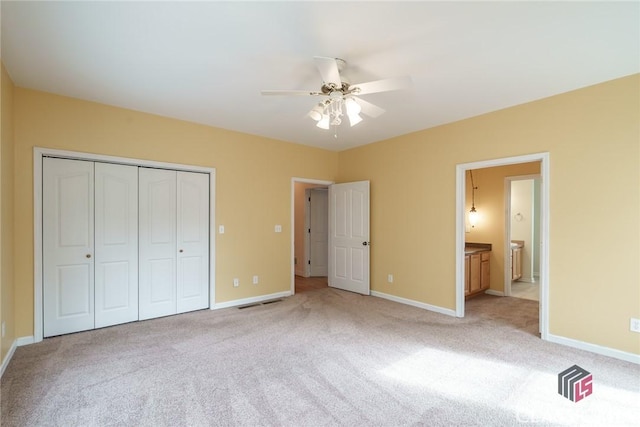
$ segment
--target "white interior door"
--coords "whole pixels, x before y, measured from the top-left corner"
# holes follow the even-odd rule
[[[43,309],[44,337],[94,329],[94,257],[94,162],[52,158],[43,158]]]
[[[209,174],[190,172],[177,172],[177,179],[177,312],[179,313],[207,308],[209,299]]]
[[[139,168],[139,270],[139,316],[140,320],[169,315],[177,313],[176,296],[176,196],[177,192],[176,179],[176,171],[145,168]]]
[[[367,295],[370,295],[369,268],[370,259],[369,216],[369,181],[329,185],[329,271],[328,282],[329,286]]]
[[[136,166],[101,163],[95,163],[95,327],[98,328],[138,320],[138,170]]]
[[[310,276],[328,276],[328,192],[326,188],[320,189],[310,189],[310,211],[309,242]]]

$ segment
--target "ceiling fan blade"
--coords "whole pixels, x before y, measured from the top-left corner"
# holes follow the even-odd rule
[[[340,76],[337,62],[335,58],[321,57],[315,56],[314,60],[322,78],[323,82],[326,84],[333,83],[337,88],[341,88],[342,84]]]
[[[264,96],[269,96],[273,95],[282,96],[282,95],[287,96],[318,96],[323,94],[319,92],[307,90],[262,90],[261,93]]]
[[[383,114],[385,110],[371,103],[360,98],[354,97],[361,108],[361,112],[366,115],[375,118]]]
[[[407,89],[412,86],[412,82],[411,77],[407,76],[399,77],[379,80],[351,85],[350,89],[358,88],[360,91],[354,92],[358,95],[361,95],[373,93],[397,90]]]

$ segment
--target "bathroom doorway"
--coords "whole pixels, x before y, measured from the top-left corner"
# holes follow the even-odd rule
[[[540,300],[540,193],[540,175],[527,175],[509,177],[505,178],[505,233],[510,250],[505,251],[505,280],[504,295],[536,301]]]
[[[456,316],[465,317],[465,271],[464,252],[467,223],[466,194],[467,190],[466,177],[470,170],[522,164],[522,163],[539,162],[540,186],[540,220],[539,285],[540,289],[539,296],[539,327],[541,338],[547,340],[548,336],[549,303],[548,299],[549,233],[549,153],[538,153],[533,154],[461,164],[456,165]],[[500,261],[501,265],[505,250],[511,246],[503,232],[503,236],[498,243],[501,248]],[[478,191],[476,191],[476,205],[478,205]],[[493,294],[504,294],[504,292],[493,292]],[[504,220],[500,219],[500,223],[504,224]],[[505,215],[504,211],[500,215]]]

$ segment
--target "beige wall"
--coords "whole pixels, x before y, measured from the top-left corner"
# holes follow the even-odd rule
[[[640,317],[640,270],[640,226],[639,159],[640,75],[635,75],[588,88],[339,153],[325,151],[18,88],[14,92],[15,170],[15,311],[16,337],[33,335],[33,187],[32,150],[36,146],[213,167],[217,168],[216,223],[225,225],[226,234],[216,236],[216,298],[219,302],[289,290],[291,242],[291,180],[293,176],[344,182],[367,179],[371,181],[371,285],[375,290],[450,309],[455,308],[455,168],[457,164],[549,151],[551,168],[550,189],[550,333],[640,355],[640,335],[629,331],[629,317]],[[249,285],[252,274],[261,276],[260,286]],[[273,233],[275,223],[284,225],[282,234]],[[241,287],[233,288],[232,277],[240,277]],[[394,274],[394,284],[386,283],[387,274]]]
[[[334,180],[337,173],[337,153],[263,138],[39,92],[18,88],[15,92],[16,190],[16,212],[23,213],[15,217],[16,251],[15,275],[16,321],[18,336],[33,336],[33,150],[35,146],[201,166],[216,168],[216,225],[225,225],[225,234],[216,234],[216,303],[290,290],[291,218],[291,177]],[[260,285],[251,285],[252,275],[260,275]],[[283,233],[274,233],[275,224],[283,225]],[[232,280],[240,278],[240,286],[234,289]]]
[[[5,323],[6,332],[5,337],[1,339],[0,361],[3,361],[15,339],[14,306],[14,279],[13,275],[14,267],[13,247],[14,241],[13,223],[14,217],[13,213],[14,181],[13,175],[14,171],[13,162],[14,151],[13,118],[13,109],[14,87],[12,80],[5,70],[4,65],[0,65],[0,78],[1,82],[0,93],[1,100],[0,109],[1,121],[0,162],[0,320]]]
[[[478,187],[475,193],[475,205],[479,215],[478,224],[465,235],[465,241],[479,243],[492,243],[492,250],[490,261],[490,288],[498,292],[504,292],[504,274],[505,268],[511,269],[509,265],[505,265],[505,226],[507,219],[505,215],[505,178],[513,176],[539,174],[540,170],[540,162],[526,163],[478,169],[473,171],[475,187]],[[466,173],[466,202],[465,213],[471,209],[471,186],[469,174]]]
[[[640,334],[629,332],[629,317],[640,317],[640,191],[640,75],[634,75],[576,91],[342,152],[339,159],[339,182],[371,179],[371,287],[375,290],[451,309],[455,308],[455,185],[457,164],[543,152],[548,152],[550,159],[550,307],[550,333],[640,355]],[[394,284],[388,284],[385,277],[394,273]]]

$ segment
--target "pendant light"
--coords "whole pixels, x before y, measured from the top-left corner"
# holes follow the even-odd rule
[[[475,207],[475,189],[477,189],[474,184],[472,170],[470,170],[471,185],[472,195],[472,206],[469,212],[468,216],[469,224],[470,224],[473,229],[477,223],[478,219],[478,214]]]

